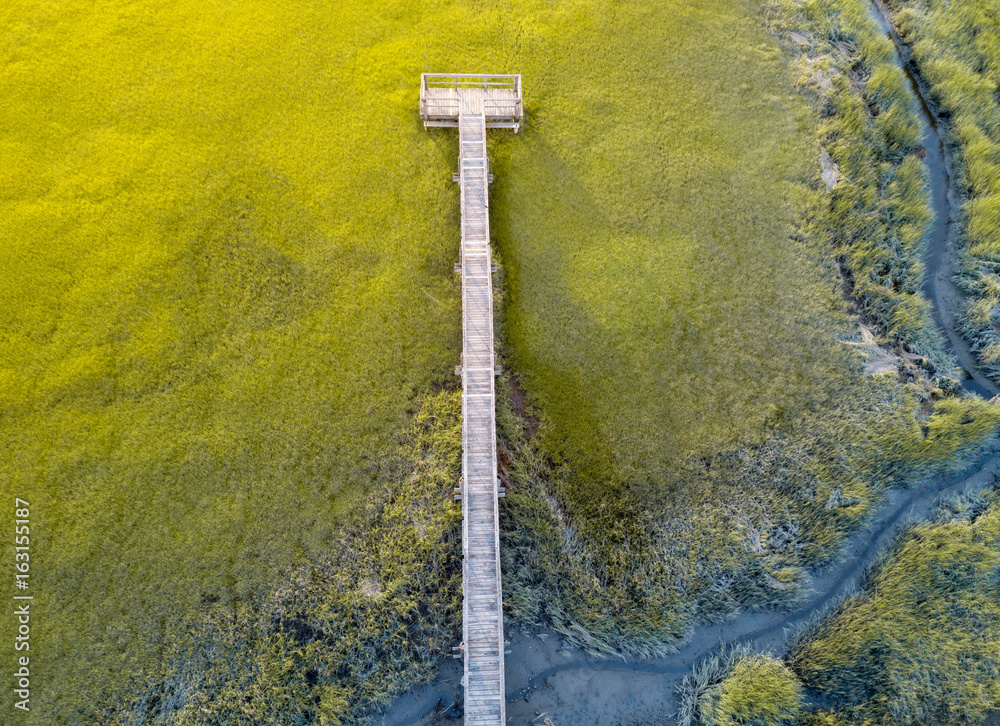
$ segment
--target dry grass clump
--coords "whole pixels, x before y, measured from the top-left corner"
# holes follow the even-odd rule
[[[801,683],[782,661],[770,655],[756,653],[747,646],[727,647],[698,662],[678,687],[679,710],[677,715],[679,726],[788,726],[797,722],[803,711],[804,694]]]

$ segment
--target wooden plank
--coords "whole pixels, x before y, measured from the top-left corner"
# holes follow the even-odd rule
[[[437,126],[458,126],[461,114],[485,117],[487,128],[511,128],[517,130],[523,118],[523,102],[521,92],[521,80],[519,75],[462,74],[421,74],[420,113],[426,127]],[[478,132],[470,127],[467,140],[474,142],[478,137]]]
[[[520,75],[426,74],[421,75],[420,111],[425,127],[450,126],[459,128],[459,174],[461,209],[461,262],[455,268],[462,276],[463,322],[462,365],[455,369],[463,380],[463,477],[455,494],[460,497],[463,510],[463,642],[461,650],[465,673],[465,724],[505,725],[505,692],[503,620],[497,497],[502,496],[497,477],[495,398],[496,360],[493,339],[492,261],[489,234],[489,164],[486,147],[486,128],[518,128],[523,116]]]
[[[501,726],[505,723],[505,694],[503,664],[502,590],[500,577],[496,469],[495,410],[492,287],[490,268],[487,184],[488,164],[485,142],[486,119],[483,113],[483,92],[462,88],[457,91],[462,106],[459,117],[460,147],[459,180],[461,187],[463,286],[463,479],[466,485],[463,501],[463,631],[465,683],[465,723]]]

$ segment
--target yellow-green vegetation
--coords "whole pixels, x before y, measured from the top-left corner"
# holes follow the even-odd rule
[[[757,653],[745,645],[725,649],[698,662],[693,669],[682,681],[678,689],[679,707],[677,715],[680,726],[779,726],[796,723],[803,714],[803,688],[797,676],[780,660],[770,655]]]
[[[456,250],[455,194],[447,179],[455,142],[426,135],[415,117],[415,89],[421,68],[446,64],[447,46],[417,54],[429,32],[421,10],[402,5],[281,3],[107,2],[85,6],[26,1],[5,3],[0,16],[5,32],[0,78],[5,104],[1,136],[0,267],[6,272],[0,296],[0,436],[0,489],[6,501],[17,495],[32,503],[35,565],[31,579],[39,631],[32,644],[33,723],[92,723],[79,710],[119,702],[154,669],[165,649],[185,636],[180,622],[212,605],[257,604],[296,567],[336,550],[338,523],[366,489],[398,477],[399,443],[417,392],[426,390],[456,363],[461,308],[451,270]],[[9,617],[0,626],[0,637],[12,643]],[[0,707],[9,714],[10,689],[3,690]]]
[[[865,320],[893,342],[943,364],[945,373],[950,366],[941,353],[941,336],[933,324],[928,301],[920,295],[926,234],[932,217],[927,191],[926,170],[916,153],[921,142],[920,125],[902,72],[896,65],[893,43],[875,27],[867,0],[810,0],[789,13],[791,23],[814,29],[799,57],[800,82],[819,94],[823,118],[819,137],[838,175],[825,218],[845,280]]]
[[[738,660],[713,696],[704,695],[701,705],[702,723],[717,726],[732,726],[740,724],[751,726],[780,726],[794,721],[801,711],[802,687],[795,675],[780,660],[765,656],[752,656]]]
[[[1000,126],[997,122],[997,75],[1000,71],[1000,33],[995,6],[985,2],[947,2],[943,0],[892,0],[896,21],[905,40],[911,44],[914,59],[922,77],[929,84],[935,105],[939,107],[946,121],[945,131],[953,148],[957,184],[967,199],[961,224],[965,257],[962,262],[964,288],[971,297],[965,316],[966,332],[975,345],[985,369],[995,377],[1000,373],[1000,333],[995,329],[1000,321],[996,308],[1000,298]]]
[[[1000,708],[1000,498],[995,489],[982,493],[957,496],[948,501],[937,521],[914,526],[902,535],[869,576],[862,593],[847,600],[833,616],[819,624],[794,650],[789,662],[805,683],[835,705],[825,723],[918,724],[981,724],[989,711]]]
[[[519,619],[534,623],[549,618],[566,637],[595,653],[626,651],[645,654],[662,652],[685,635],[694,618],[722,618],[744,607],[791,602],[804,595],[804,567],[836,556],[839,543],[872,510],[883,487],[953,460],[993,434],[997,424],[996,408],[978,399],[941,401],[927,423],[920,426],[911,413],[915,400],[912,394],[885,380],[856,388],[872,411],[829,411],[824,422],[802,427],[795,436],[777,437],[762,447],[716,455],[699,468],[689,463],[679,470],[689,478],[689,488],[673,490],[674,505],[652,494],[620,504],[623,521],[609,525],[608,539],[623,531],[630,539],[616,544],[607,560],[575,523],[571,511],[551,493],[561,482],[553,480],[542,450],[524,440],[507,402],[501,401],[498,422],[511,465],[502,472],[510,487],[501,514],[506,607]],[[644,500],[649,509],[632,512],[624,506],[639,507]]]
[[[424,400],[400,446],[404,456],[399,479],[379,488],[353,522],[338,534],[329,555],[294,571],[260,608],[212,606],[186,623],[187,637],[173,640],[160,664],[146,670],[129,700],[86,713],[84,723],[168,723],[180,726],[311,723],[332,726],[358,722],[375,707],[383,705],[414,681],[427,679],[442,656],[460,639],[461,614],[460,595],[461,572],[460,509],[450,496],[461,469],[461,400],[458,392],[443,392]]]
[[[991,489],[954,494],[940,502],[935,518],[906,528],[866,573],[859,593],[844,600],[834,612],[798,635],[784,662],[745,646],[726,647],[698,662],[678,687],[680,726],[704,726],[726,724],[798,724],[805,726],[980,724],[1000,707],[1000,490]],[[809,688],[818,707],[804,705],[804,688]]]
[[[0,494],[30,500],[36,562],[31,584],[40,629],[32,644],[33,725],[214,717],[233,724],[283,718],[283,710],[346,723],[426,666],[454,621],[455,578],[443,563],[425,581],[420,571],[453,552],[447,509],[411,524],[428,542],[407,539],[415,463],[407,434],[422,399],[459,360],[460,302],[451,268],[458,246],[458,192],[449,180],[458,150],[454,132],[424,133],[416,114],[417,81],[421,70],[515,71],[524,74],[529,116],[524,134],[491,141],[497,183],[491,189],[496,246],[508,266],[507,337],[513,365],[544,418],[539,448],[518,444],[507,524],[540,545],[511,548],[508,563],[527,562],[512,590],[516,615],[547,601],[560,624],[606,647],[667,643],[683,634],[693,616],[791,598],[802,590],[802,565],[831,556],[844,532],[865,516],[885,485],[967,452],[992,431],[998,412],[986,403],[956,400],[927,406],[917,421],[917,389],[862,377],[853,350],[834,339],[848,324],[827,256],[815,176],[814,113],[792,88],[791,72],[756,3],[744,0],[638,5],[601,1],[263,3],[106,0],[88,7],[17,0],[3,6],[0,267],[7,273],[0,297]],[[364,574],[351,521],[377,525]],[[0,621],[0,640],[10,643],[10,618]],[[377,515],[359,506],[375,490]],[[811,210],[814,223],[792,229]]]
[[[656,652],[685,633],[693,616],[723,617],[742,607],[795,600],[803,594],[804,567],[834,555],[843,535],[870,513],[884,488],[968,452],[994,432],[998,409],[977,399],[945,399],[941,390],[861,377],[847,341],[839,283],[821,260],[836,257],[864,320],[881,332],[881,341],[945,361],[919,291],[923,237],[929,217],[923,168],[914,153],[919,127],[890,47],[859,0],[772,7],[768,20],[774,29],[808,34],[795,69],[761,57],[743,64],[739,83],[724,82],[720,64],[735,67],[752,43],[724,47],[687,29],[671,42],[684,51],[685,65],[649,57],[624,80],[608,81],[607,96],[662,74],[683,95],[666,109],[652,92],[610,105],[581,132],[567,128],[574,116],[540,110],[522,145],[497,145],[495,169],[505,181],[493,210],[505,265],[505,348],[542,421],[538,439],[525,446],[514,425],[502,426],[514,456],[504,546],[507,604],[519,618],[551,617],[564,634],[594,651]],[[542,202],[524,168],[564,147],[562,173],[579,181],[556,207]],[[690,24],[716,38],[729,37],[749,19],[719,9]],[[814,130],[840,168],[840,180],[830,195],[817,186],[819,148],[808,142]],[[790,90],[793,75],[824,117],[820,123]],[[633,115],[666,114],[668,122],[637,134]],[[635,52],[648,31],[632,26],[619,58]],[[769,88],[770,100],[761,107],[745,89],[754,82]],[[767,46],[773,41],[749,24],[740,34]],[[584,156],[572,140],[581,137],[597,151]],[[566,146],[538,140],[554,128]],[[726,109],[699,115],[694,104]],[[663,13],[699,14],[692,6]],[[760,112],[764,127],[745,120]],[[593,171],[600,164],[624,176]],[[704,81],[718,67],[718,84]]]

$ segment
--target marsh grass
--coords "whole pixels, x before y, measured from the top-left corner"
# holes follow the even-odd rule
[[[782,661],[769,654],[759,654],[745,644],[723,648],[698,662],[678,686],[678,711],[676,715],[679,726],[731,726],[744,723],[749,726],[779,726],[798,723],[803,711],[804,692],[801,683]]]
[[[805,223],[788,231],[778,258],[796,261],[799,277],[817,282],[812,292],[831,306],[824,314],[806,304],[796,313],[811,314],[812,332],[770,360],[777,365],[810,366],[817,376],[786,385],[809,388],[796,403],[773,403],[772,415],[751,438],[740,438],[745,419],[731,425],[728,442],[684,451],[656,437],[702,437],[714,421],[751,410],[747,390],[733,394],[732,409],[704,402],[690,407],[680,386],[713,382],[719,395],[752,379],[724,376],[708,356],[693,364],[687,356],[704,344],[704,330],[692,339],[670,339],[669,321],[724,302],[726,295],[675,299],[659,323],[647,318],[647,304],[621,305],[630,295],[666,295],[672,276],[654,289],[652,270],[634,265],[632,251],[602,262],[603,285],[618,284],[615,295],[574,291],[574,298],[603,313],[600,324],[577,329],[578,320],[560,313],[544,324],[520,327],[525,320],[538,318],[556,284],[537,288],[532,305],[514,305],[527,278],[553,276],[549,263],[585,265],[578,238],[558,244],[555,230],[543,245],[526,239],[504,255],[497,305],[504,350],[541,419],[538,437],[528,443],[507,399],[499,400],[499,426],[513,466],[506,473],[510,490],[503,510],[505,599],[512,616],[533,622],[546,617],[570,640],[596,654],[623,652],[650,655],[668,651],[685,637],[695,619],[728,618],[743,608],[792,605],[809,589],[806,568],[835,560],[844,537],[867,519],[888,487],[911,482],[971,454],[995,433],[998,409],[976,398],[956,399],[922,383],[900,385],[894,375],[868,378],[857,375],[857,360],[837,338],[851,340],[839,311],[839,290],[828,266],[827,289],[818,283],[825,253],[857,273],[849,289],[864,318],[897,350],[918,350],[949,369],[930,320],[922,311],[905,330],[895,324],[910,297],[919,310],[920,255],[928,216],[924,174],[913,154],[913,135],[889,135],[882,116],[893,111],[905,129],[916,123],[889,48],[860,3],[810,3],[803,8],[773,7],[768,21],[780,31],[798,28],[812,36],[812,55],[799,57],[805,71],[822,72],[830,83],[799,81],[825,115],[817,136],[842,163],[842,176],[832,195],[812,191],[801,208]],[[803,321],[781,306],[766,320],[741,307],[729,309],[742,327],[741,342],[761,326],[780,324],[785,309],[793,327]],[[679,380],[655,377],[682,358],[698,373]],[[871,278],[877,259],[891,260],[896,282]],[[737,291],[751,299],[765,283],[751,276]],[[641,367],[630,364],[624,352],[650,348]],[[519,270],[518,257],[536,249],[539,264]],[[860,87],[846,79],[862,70],[876,80]],[[545,348],[534,337],[559,322]],[[680,427],[676,418],[696,412],[702,419]],[[621,235],[602,242],[602,256],[612,243],[630,244]],[[783,358],[795,350],[811,351],[794,363]],[[538,357],[519,365],[529,346]],[[723,245],[706,232],[701,244]],[[596,377],[609,364],[619,371]],[[694,269],[685,282],[708,272]],[[642,334],[629,327],[644,319]],[[561,355],[573,365],[554,365]],[[854,51],[836,50],[847,42]]]
[[[620,504],[628,520],[602,540],[590,541],[555,495],[561,474],[538,447],[511,433],[509,408],[499,419],[503,448],[512,465],[501,474],[509,490],[501,513],[505,608],[519,622],[551,623],[567,639],[595,655],[622,653],[649,656],[670,652],[685,639],[695,620],[725,619],[748,607],[788,607],[808,594],[808,568],[836,561],[843,539],[865,521],[887,487],[937,470],[974,450],[974,443],[990,436],[996,425],[994,409],[981,401],[975,414],[963,403],[950,413],[945,405],[934,417],[927,436],[904,410],[914,401],[894,384],[885,381],[866,390],[868,409],[828,416],[818,427],[802,430],[796,438],[774,439],[765,446],[721,454],[706,461],[689,462],[682,470],[690,489],[673,491],[670,500],[643,493],[647,514],[640,519],[626,509],[633,501]],[[609,541],[619,531],[623,541]]]
[[[935,104],[942,113],[946,137],[951,147],[958,186],[964,196],[963,215],[956,220],[960,230],[960,246],[963,252],[960,265],[962,287],[970,297],[963,318],[965,333],[973,343],[983,367],[995,379],[1000,372],[1000,334],[997,330],[997,305],[1000,300],[1000,127],[997,122],[997,98],[996,77],[1000,69],[1000,36],[994,11],[988,3],[910,2],[906,0],[894,0],[889,3],[895,12],[894,17],[903,37],[911,45],[918,72],[929,85]]]
[[[683,726],[704,726],[733,723],[762,724],[796,723],[805,726],[833,726],[885,724],[978,724],[1000,704],[996,648],[1000,632],[998,585],[1000,573],[1000,541],[996,486],[953,494],[940,501],[932,518],[905,528],[866,571],[857,589],[792,637],[784,662],[743,645],[723,648],[698,662],[678,686],[678,722]],[[807,704],[804,687],[811,690]]]
[[[926,238],[932,218],[925,168],[919,157],[921,134],[915,99],[908,89],[902,72],[895,64],[895,49],[871,19],[868,4],[857,0],[813,0],[793,9],[787,3],[776,21],[776,27],[805,30],[809,37],[806,47],[793,49],[799,56],[800,84],[816,96],[823,118],[819,128],[820,140],[838,174],[824,218],[843,276],[859,314],[891,344],[926,358],[925,366],[934,377],[948,377],[955,363],[942,351],[943,340],[932,319],[930,305],[921,295]]]
[[[999,705],[997,645],[1000,641],[1000,515],[995,488],[952,497],[943,502],[934,521],[913,526],[903,532],[869,571],[861,593],[848,599],[833,615],[804,634],[792,651],[788,662],[805,683],[832,704],[830,723],[976,724]]]
[[[700,722],[700,705],[708,692],[717,688],[727,677],[737,661],[755,654],[748,646],[735,645],[737,646],[725,646],[694,664],[690,673],[683,678],[678,686],[678,709],[677,718],[679,726],[697,726]]]
[[[412,683],[428,679],[441,659],[461,640],[461,513],[451,494],[461,470],[461,393],[444,391],[421,400],[408,431],[401,438],[398,476],[372,491],[363,509],[339,532],[327,555],[308,565],[297,567],[258,607],[212,604],[187,618],[180,637],[171,639],[160,662],[144,670],[125,699],[78,705],[77,719],[86,723],[167,723],[182,726],[313,723],[329,726],[367,722],[373,710],[388,703]]]

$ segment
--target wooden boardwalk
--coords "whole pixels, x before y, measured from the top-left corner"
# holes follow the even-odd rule
[[[494,112],[498,107],[487,104],[490,77],[482,76],[454,76],[456,87],[466,79],[475,78],[477,85],[456,95],[455,121],[459,129],[459,180],[461,187],[461,260],[463,311],[463,346],[461,371],[463,388],[463,477],[460,492],[463,516],[463,607],[464,723],[468,726],[503,726],[505,722],[504,640],[498,514],[499,489],[496,456],[495,393],[496,366],[493,331],[492,259],[489,230],[488,199],[489,173],[485,131],[492,121],[507,127],[521,121],[521,113],[508,117],[511,99],[505,95],[507,106],[500,116],[490,116],[484,109]],[[442,112],[425,104],[426,74],[422,82],[421,113],[426,125],[446,125]],[[516,76],[517,105],[520,109],[520,78]]]

